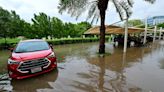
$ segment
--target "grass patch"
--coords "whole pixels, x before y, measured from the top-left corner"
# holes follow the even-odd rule
[[[6,43],[10,43],[8,44],[12,43],[16,43],[20,41],[20,39],[16,38],[6,38]],[[1,44],[5,43],[5,39],[4,38],[0,38],[0,44]]]
[[[103,54],[99,54],[99,52],[95,53],[100,57],[108,56],[112,54],[108,52],[106,52]]]
[[[100,39],[96,37],[84,38],[78,37],[80,38],[62,38],[58,39],[46,40],[49,44],[56,45],[70,44],[79,43],[94,42],[100,41],[98,40]],[[5,43],[5,39],[4,38],[0,38],[0,49],[13,47],[21,40],[18,38],[6,38],[6,45]],[[108,40],[107,36],[106,39],[107,40]]]

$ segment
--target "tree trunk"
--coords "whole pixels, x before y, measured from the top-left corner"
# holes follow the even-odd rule
[[[106,11],[108,4],[109,0],[99,0],[98,3],[98,8],[100,12],[100,18],[101,22],[100,31],[100,36],[99,49],[99,54],[104,54],[105,52],[105,17]]]
[[[100,11],[101,24],[100,29],[100,37],[99,48],[99,52],[100,54],[104,54],[105,52],[105,11]]]

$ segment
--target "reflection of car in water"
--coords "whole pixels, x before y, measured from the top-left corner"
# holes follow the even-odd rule
[[[18,43],[17,47],[13,50],[9,59],[8,60],[8,69],[9,75],[11,78],[20,79],[26,78],[34,76],[48,72],[52,70],[57,67],[57,63],[55,53],[54,55],[53,49],[52,47],[48,45],[48,43],[42,40],[26,40]]]
[[[51,88],[51,85],[50,87],[49,82],[55,82],[58,76],[58,70],[56,69],[48,73],[46,73],[40,76],[36,76],[32,78],[29,78],[21,80],[13,80],[12,79],[11,84],[13,87],[13,92],[37,92],[38,89]]]
[[[143,37],[137,37],[128,35],[127,46],[129,47],[134,46],[138,46],[136,47],[141,46],[143,45]],[[124,46],[124,35],[118,35],[116,36],[115,36],[114,40],[114,44],[115,48],[117,46]],[[152,40],[154,39],[150,36],[147,36],[147,43],[154,41]]]

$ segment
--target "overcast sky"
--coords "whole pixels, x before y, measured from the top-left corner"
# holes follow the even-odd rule
[[[87,16],[83,15],[77,20],[75,18],[69,17],[71,16],[65,13],[62,15],[58,13],[58,9],[57,8],[59,0],[0,0],[0,5],[1,7],[10,11],[11,10],[15,10],[20,16],[20,17],[29,22],[30,22],[31,18],[32,18],[34,13],[38,14],[39,12],[43,12],[50,16],[54,16],[59,18],[60,19],[65,22],[72,22],[77,23],[75,22],[85,21]],[[153,4],[153,5],[146,2],[143,1],[145,0],[134,0],[134,6],[132,10],[133,10],[133,13],[130,19],[143,19],[148,16],[157,16],[164,15],[164,0],[156,0],[155,4]],[[107,15],[106,24],[110,24],[116,22],[120,20],[118,14],[117,14],[115,9],[111,4],[107,11]]]

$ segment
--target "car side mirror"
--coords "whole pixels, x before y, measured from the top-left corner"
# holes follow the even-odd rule
[[[51,49],[53,49],[53,45],[51,43],[50,45]]]

